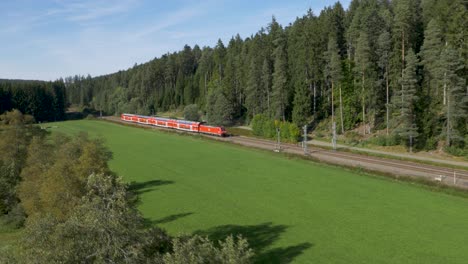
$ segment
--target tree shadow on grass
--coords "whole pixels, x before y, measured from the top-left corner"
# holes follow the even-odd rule
[[[129,185],[129,190],[135,194],[139,195],[140,194],[148,192],[155,190],[154,186],[155,187],[164,185],[173,184],[174,182],[175,181],[165,180],[149,180],[151,181],[141,182],[131,182]]]
[[[158,224],[163,224],[175,221],[181,218],[194,214],[193,212],[185,212],[187,213],[182,213],[170,215],[159,219],[153,220],[148,218],[144,218],[144,223],[146,227],[152,227],[160,225]]]
[[[159,224],[163,224],[175,221],[179,219],[193,214],[193,212],[186,212],[188,213],[183,213],[170,215],[156,220],[151,221],[153,222],[151,223],[157,225]]]
[[[273,263],[277,264],[282,263],[289,263],[294,260],[294,258],[302,254],[303,251],[313,246],[313,244],[307,242],[292,246],[269,249],[267,248],[275,243],[286,230],[288,226],[284,225],[274,225],[270,222],[257,225],[240,226],[238,225],[227,225],[215,227],[208,230],[194,232],[197,234],[202,235],[206,235],[211,239],[215,241],[224,240],[227,236],[232,235],[234,236],[241,235],[248,240],[249,246],[255,251],[254,263]]]

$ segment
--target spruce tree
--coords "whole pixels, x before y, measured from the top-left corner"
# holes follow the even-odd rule
[[[271,95],[272,91],[271,90],[272,76],[271,69],[269,61],[265,58],[263,62],[262,69],[261,81],[262,89],[264,92],[266,100],[266,110],[269,116],[273,115],[272,114],[271,109]]]
[[[389,135],[390,104],[390,100],[389,77],[389,65],[390,61],[391,43],[391,36],[388,31],[384,31],[378,38],[378,48],[377,53],[379,57],[379,61],[378,62],[382,77],[383,77],[385,85],[386,97],[385,103],[386,109],[386,118],[385,116],[386,124],[386,134]]]
[[[274,51],[274,69],[272,85],[272,108],[274,112],[274,116],[277,120],[281,118],[284,122],[286,119],[286,108],[288,105],[287,73],[287,57],[285,49],[286,43],[283,35],[281,35],[275,42],[277,46]]]
[[[423,89],[420,100],[419,107],[424,109],[421,114],[422,121],[421,124],[421,130],[424,134],[424,139],[435,138],[439,134],[438,130],[442,129],[442,124],[438,123],[442,118],[443,106],[446,102],[446,86],[444,86],[444,74],[441,61],[441,53],[444,47],[443,34],[438,21],[434,18],[430,20],[424,33],[425,37],[423,45],[419,54],[421,58],[421,63],[423,67]],[[427,146],[432,148],[435,146]]]
[[[444,46],[442,33],[438,23],[434,18],[429,23],[427,28],[424,34],[425,36],[424,43],[421,50],[420,55],[422,59],[421,62],[424,67],[424,76],[428,91],[427,92],[430,96],[435,97],[440,97],[438,92],[441,82],[440,80],[444,78],[441,76],[440,63],[440,57]]]
[[[395,131],[400,136],[403,138],[408,139],[408,144],[410,148],[410,152],[412,151],[413,141],[418,135],[418,128],[415,121],[415,103],[418,98],[417,97],[417,69],[418,60],[411,48],[406,57],[405,64],[407,65],[403,71],[403,75],[400,81],[402,89],[399,92],[394,99],[396,104],[399,108],[398,126]]]
[[[310,95],[310,91],[305,84],[296,87],[293,104],[293,111],[292,116],[293,122],[299,126],[300,127],[307,124],[307,119],[310,115],[311,110],[310,108],[311,104]]]
[[[367,108],[372,85],[369,79],[371,70],[371,52],[369,46],[368,36],[365,32],[361,32],[358,40],[356,49],[355,58],[356,67],[355,68],[356,78],[357,82],[360,86],[361,90],[360,94],[361,100],[362,114],[363,134],[366,134],[366,112]]]
[[[446,85],[447,91],[447,102],[444,111],[446,119],[445,129],[446,145],[450,146],[456,143],[463,146],[464,137],[466,132],[468,109],[468,95],[466,92],[466,80],[461,77],[465,66],[459,54],[451,45],[447,45],[444,49],[441,55],[441,67],[444,72],[444,85]]]

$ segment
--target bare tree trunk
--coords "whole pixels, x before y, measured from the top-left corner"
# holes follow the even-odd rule
[[[447,89],[446,76],[446,72],[444,72],[444,81],[443,96],[443,105],[446,105],[447,103]]]
[[[270,108],[270,95],[268,87],[266,87],[267,89],[266,88],[267,92],[267,108],[269,115],[271,115]]]
[[[446,76],[447,74],[445,70],[444,75],[444,81],[443,96],[443,105],[446,105],[447,101],[447,89]],[[449,45],[448,44],[447,40],[445,43],[445,46]]]
[[[313,112],[315,118],[316,110],[316,83],[314,80],[313,89]]]
[[[334,82],[332,79],[331,84],[331,103],[332,119],[332,123],[334,123],[335,122],[334,117]]]
[[[340,107],[340,111],[341,127],[341,131],[343,135],[344,133],[344,129],[343,112],[342,96],[341,89],[341,85],[339,85],[339,93]]]
[[[386,134],[388,137],[389,133],[389,86],[388,73],[388,69],[386,65]]]
[[[365,136],[366,132],[365,117],[365,76],[363,71],[362,76],[362,108],[362,112],[363,120],[362,119],[363,126],[363,131]]]
[[[451,131],[450,130],[451,121],[450,110],[450,99],[451,98],[447,97],[447,133],[446,139],[447,139],[446,145],[449,146],[450,146],[451,135],[450,134]]]

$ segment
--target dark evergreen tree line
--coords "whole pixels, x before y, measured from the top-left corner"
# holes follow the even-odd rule
[[[273,18],[267,27],[244,39],[237,35],[225,45],[220,39],[214,47],[185,46],[180,52],[166,54],[147,63],[135,66],[127,70],[95,78],[78,76],[66,78],[67,99],[70,104],[86,105],[110,114],[125,112],[151,114],[196,104],[210,122],[220,124],[249,123],[255,115],[261,114],[271,119],[292,121],[298,125],[312,124],[326,120],[336,123],[337,133],[355,130],[364,136],[382,130],[386,135],[398,138],[398,142],[432,150],[442,140],[446,145],[462,148],[466,145],[468,131],[467,120],[468,88],[467,3],[461,0],[353,0],[346,11],[339,2],[321,11],[318,15],[310,11],[284,28]]]
[[[35,120],[39,122],[48,121],[54,121],[63,120],[65,117],[65,109],[67,99],[65,95],[65,86],[63,81],[48,82],[34,81],[0,80],[0,114],[15,109],[27,114],[34,116]]]

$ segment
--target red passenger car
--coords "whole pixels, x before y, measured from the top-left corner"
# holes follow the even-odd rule
[[[222,127],[210,126],[204,125],[200,122],[164,118],[160,117],[154,117],[138,115],[124,113],[121,116],[121,120],[124,121],[143,124],[161,127],[171,128],[179,130],[188,131],[198,133],[202,133],[212,135],[221,136],[223,137],[227,135],[226,130]]]

